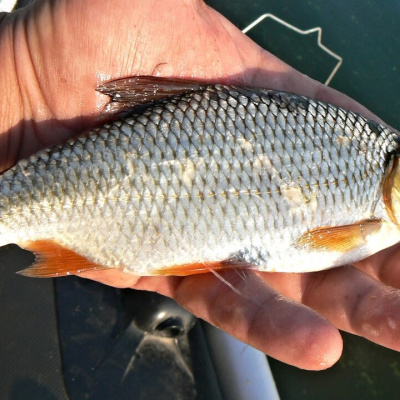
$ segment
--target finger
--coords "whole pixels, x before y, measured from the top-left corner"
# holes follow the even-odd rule
[[[400,292],[381,283],[352,267],[343,267],[310,274],[266,274],[262,277],[276,289],[281,291],[287,296],[302,302],[322,314],[334,325],[338,328],[364,337],[372,341],[395,350],[400,350],[400,342],[399,338],[400,330]]]
[[[210,274],[191,276],[181,279],[173,289],[169,288],[166,294],[171,294],[178,302],[197,316],[226,331],[237,338],[284,362],[304,369],[317,370],[327,368],[337,361],[342,351],[342,342],[339,332],[325,319],[309,308],[281,296],[278,292],[267,285],[254,273],[246,274],[245,278],[231,271],[223,274],[224,279],[228,280],[234,287],[236,291]],[[158,292],[165,293],[163,289],[159,288]]]
[[[108,270],[87,271],[78,273],[76,275],[83,278],[89,279],[111,286],[118,288],[127,288],[132,287],[137,284],[141,277],[131,274],[127,274],[115,269],[110,269]]]
[[[159,276],[143,277],[128,273],[125,273],[117,269],[108,269],[104,270],[97,270],[81,272],[77,273],[76,275],[83,278],[93,280],[103,284],[119,288],[132,288],[141,290],[154,291],[161,293],[166,296],[173,297],[176,289],[182,279],[181,277],[169,276]]]
[[[366,259],[353,264],[358,269],[369,275],[375,279],[393,287],[400,288],[400,243],[387,249],[381,251],[371,256]]]

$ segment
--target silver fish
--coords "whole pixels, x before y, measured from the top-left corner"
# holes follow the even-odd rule
[[[15,243],[36,253],[35,264],[21,273],[31,276],[58,276],[92,269],[115,268],[137,275],[184,275],[231,267],[251,268],[264,271],[303,272],[320,270],[356,261],[400,241],[399,218],[399,166],[400,142],[398,133],[355,113],[299,95],[264,89],[205,84],[183,80],[149,77],[136,77],[102,84],[97,90],[113,98],[106,112],[119,114],[118,119],[57,146],[41,151],[11,168],[0,176],[0,245]]]

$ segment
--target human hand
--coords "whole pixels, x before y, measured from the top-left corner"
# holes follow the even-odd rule
[[[108,99],[94,90],[103,81],[131,75],[160,75],[274,88],[303,94],[370,115],[363,107],[343,95],[304,76],[256,45],[220,15],[199,0],[173,0],[157,1],[121,0],[109,3],[98,0],[48,0],[6,17],[0,26],[0,46],[6,54],[0,54],[0,86],[6,94],[0,102],[1,116],[7,115],[0,122],[0,169],[4,170],[21,158],[94,125],[99,114]],[[195,314],[282,361],[305,369],[323,369],[333,364],[341,354],[342,341],[337,328],[360,335],[390,348],[400,350],[397,338],[400,331],[400,292],[389,286],[400,287],[398,273],[400,266],[395,260],[400,249],[396,246],[355,265],[311,274],[278,274],[246,272],[246,279],[231,271],[221,274],[243,294],[239,295],[211,274],[183,277],[137,277],[114,270],[86,273],[81,275],[114,286],[156,291],[172,297]]]

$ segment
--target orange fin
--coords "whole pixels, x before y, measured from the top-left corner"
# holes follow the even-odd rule
[[[243,267],[243,265],[239,265],[228,261],[222,261],[218,262],[211,262],[197,263],[177,265],[156,270],[152,271],[153,274],[158,275],[162,275],[166,276],[169,275],[182,276],[186,276],[195,274],[208,273],[214,271]],[[245,266],[249,267],[248,265]]]
[[[31,241],[23,243],[21,247],[29,251],[33,252],[36,258],[33,264],[29,267],[17,273],[29,277],[56,277],[74,274],[85,271],[110,269],[109,268],[89,261],[88,259],[61,245],[56,242],[49,240],[40,240],[36,241]]]
[[[369,220],[363,220],[356,224],[333,227],[322,227],[307,232],[300,237],[297,242],[297,246],[305,248],[308,250],[327,251],[336,251],[345,252],[350,251],[365,244],[367,240],[367,236],[375,233],[381,228],[382,222],[378,219],[373,219]]]

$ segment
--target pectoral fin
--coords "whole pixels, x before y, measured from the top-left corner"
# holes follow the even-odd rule
[[[63,246],[56,242],[49,240],[40,240],[22,243],[21,247],[29,251],[33,252],[36,257],[35,262],[29,267],[17,273],[22,275],[32,277],[56,277],[74,274],[85,271],[102,270],[109,268],[92,262],[85,257]]]
[[[355,249],[363,245],[367,242],[369,236],[377,232],[381,228],[382,224],[381,220],[377,219],[372,219],[370,220],[364,220],[352,225],[346,225],[334,227],[323,227],[308,231],[298,239],[296,245],[311,251],[335,251],[344,253]]]

